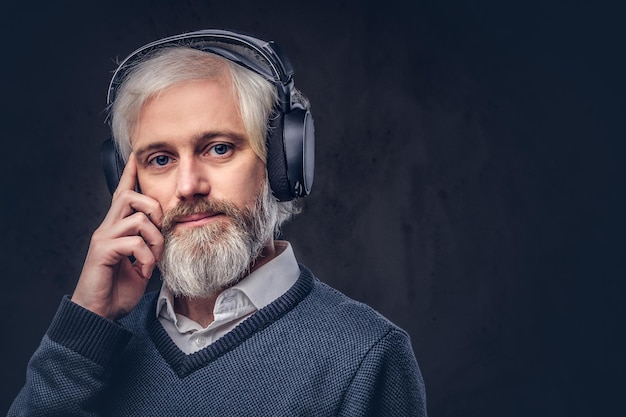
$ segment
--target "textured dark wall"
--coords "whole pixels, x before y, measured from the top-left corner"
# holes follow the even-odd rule
[[[284,229],[299,258],[323,280],[383,313],[409,332],[426,381],[431,416],[613,415],[624,387],[624,272],[623,262],[624,202],[623,51],[618,9],[606,2],[592,5],[536,1],[504,6],[495,1],[398,2],[324,1],[290,7],[283,1],[137,1],[43,3],[39,5],[1,6],[3,45],[1,88],[2,160],[0,164],[2,299],[0,313],[3,335],[1,410],[2,414],[23,383],[26,363],[46,329],[62,295],[72,292],[92,233],[107,211],[109,199],[99,166],[98,147],[108,134],[102,119],[106,88],[115,60],[150,40],[185,31],[214,27],[240,30],[278,41],[294,63],[297,84],[311,99],[317,127],[317,174],[313,195],[304,201],[304,213]]]

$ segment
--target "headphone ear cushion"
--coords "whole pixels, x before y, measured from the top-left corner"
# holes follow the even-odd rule
[[[107,186],[111,194],[114,193],[119,183],[125,165],[123,160],[116,147],[112,138],[110,138],[103,142],[100,148],[100,154],[101,162],[106,180]]]
[[[267,139],[267,169],[270,186],[273,195],[280,201],[291,201],[294,197],[291,191],[288,176],[288,171],[283,139],[284,121],[283,114],[279,115],[270,120],[270,128]]]

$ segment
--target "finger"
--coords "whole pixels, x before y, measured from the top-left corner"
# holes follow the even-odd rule
[[[160,204],[157,200],[139,193],[140,198],[131,202],[130,207],[135,211],[143,213],[157,228],[161,229],[164,214]]]
[[[148,246],[154,257],[157,263],[162,259],[162,255],[164,247],[164,238],[160,231],[153,227],[140,232],[141,236],[144,240]]]
[[[115,239],[127,236],[141,236],[152,252],[157,261],[160,259],[164,243],[164,238],[160,231],[144,213],[138,212],[120,221],[113,223],[110,227],[106,229],[104,239]]]
[[[138,236],[126,236],[110,242],[115,245],[115,258],[118,258],[117,263],[124,258],[133,257],[135,260],[133,264],[134,269],[138,271],[143,278],[149,279],[156,265],[156,259],[148,246],[142,237]]]
[[[131,153],[119,181],[118,186],[113,196],[114,198],[123,190],[135,190],[136,185],[137,181],[137,168],[135,156]]]
[[[156,226],[160,228],[162,224],[163,214],[160,204],[155,200],[135,191],[137,183],[137,162],[134,154],[131,153],[117,188],[113,196],[113,200],[111,208],[107,216],[108,220],[113,220],[127,217],[136,211],[144,212],[148,217]],[[119,200],[121,200],[117,206],[116,203]]]
[[[160,228],[162,224],[163,216],[163,212],[159,203],[154,199],[150,197],[131,190],[116,191],[118,194],[113,201],[108,213],[103,223],[110,227],[114,223],[131,215],[136,212],[142,212],[153,223]]]

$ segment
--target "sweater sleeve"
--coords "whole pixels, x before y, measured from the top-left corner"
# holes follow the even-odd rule
[[[395,328],[384,335],[369,351],[361,363],[345,395],[338,416],[405,416],[427,417],[424,383],[407,334]]]
[[[64,297],[48,331],[28,364],[25,385],[14,401],[7,416],[97,416],[103,400],[103,396],[112,367],[131,337],[131,333],[116,323],[103,318],[71,302],[68,297]]]

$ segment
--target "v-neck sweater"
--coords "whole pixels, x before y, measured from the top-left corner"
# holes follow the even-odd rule
[[[64,298],[50,327],[39,348],[29,363],[26,384],[14,402],[8,415],[119,416],[422,416],[426,415],[424,384],[407,334],[368,306],[353,300],[316,279],[307,268],[302,267],[299,279],[285,294],[247,319],[221,338],[201,351],[187,356],[174,344],[154,315],[158,293],[147,293],[130,315],[115,323],[96,315]]]

